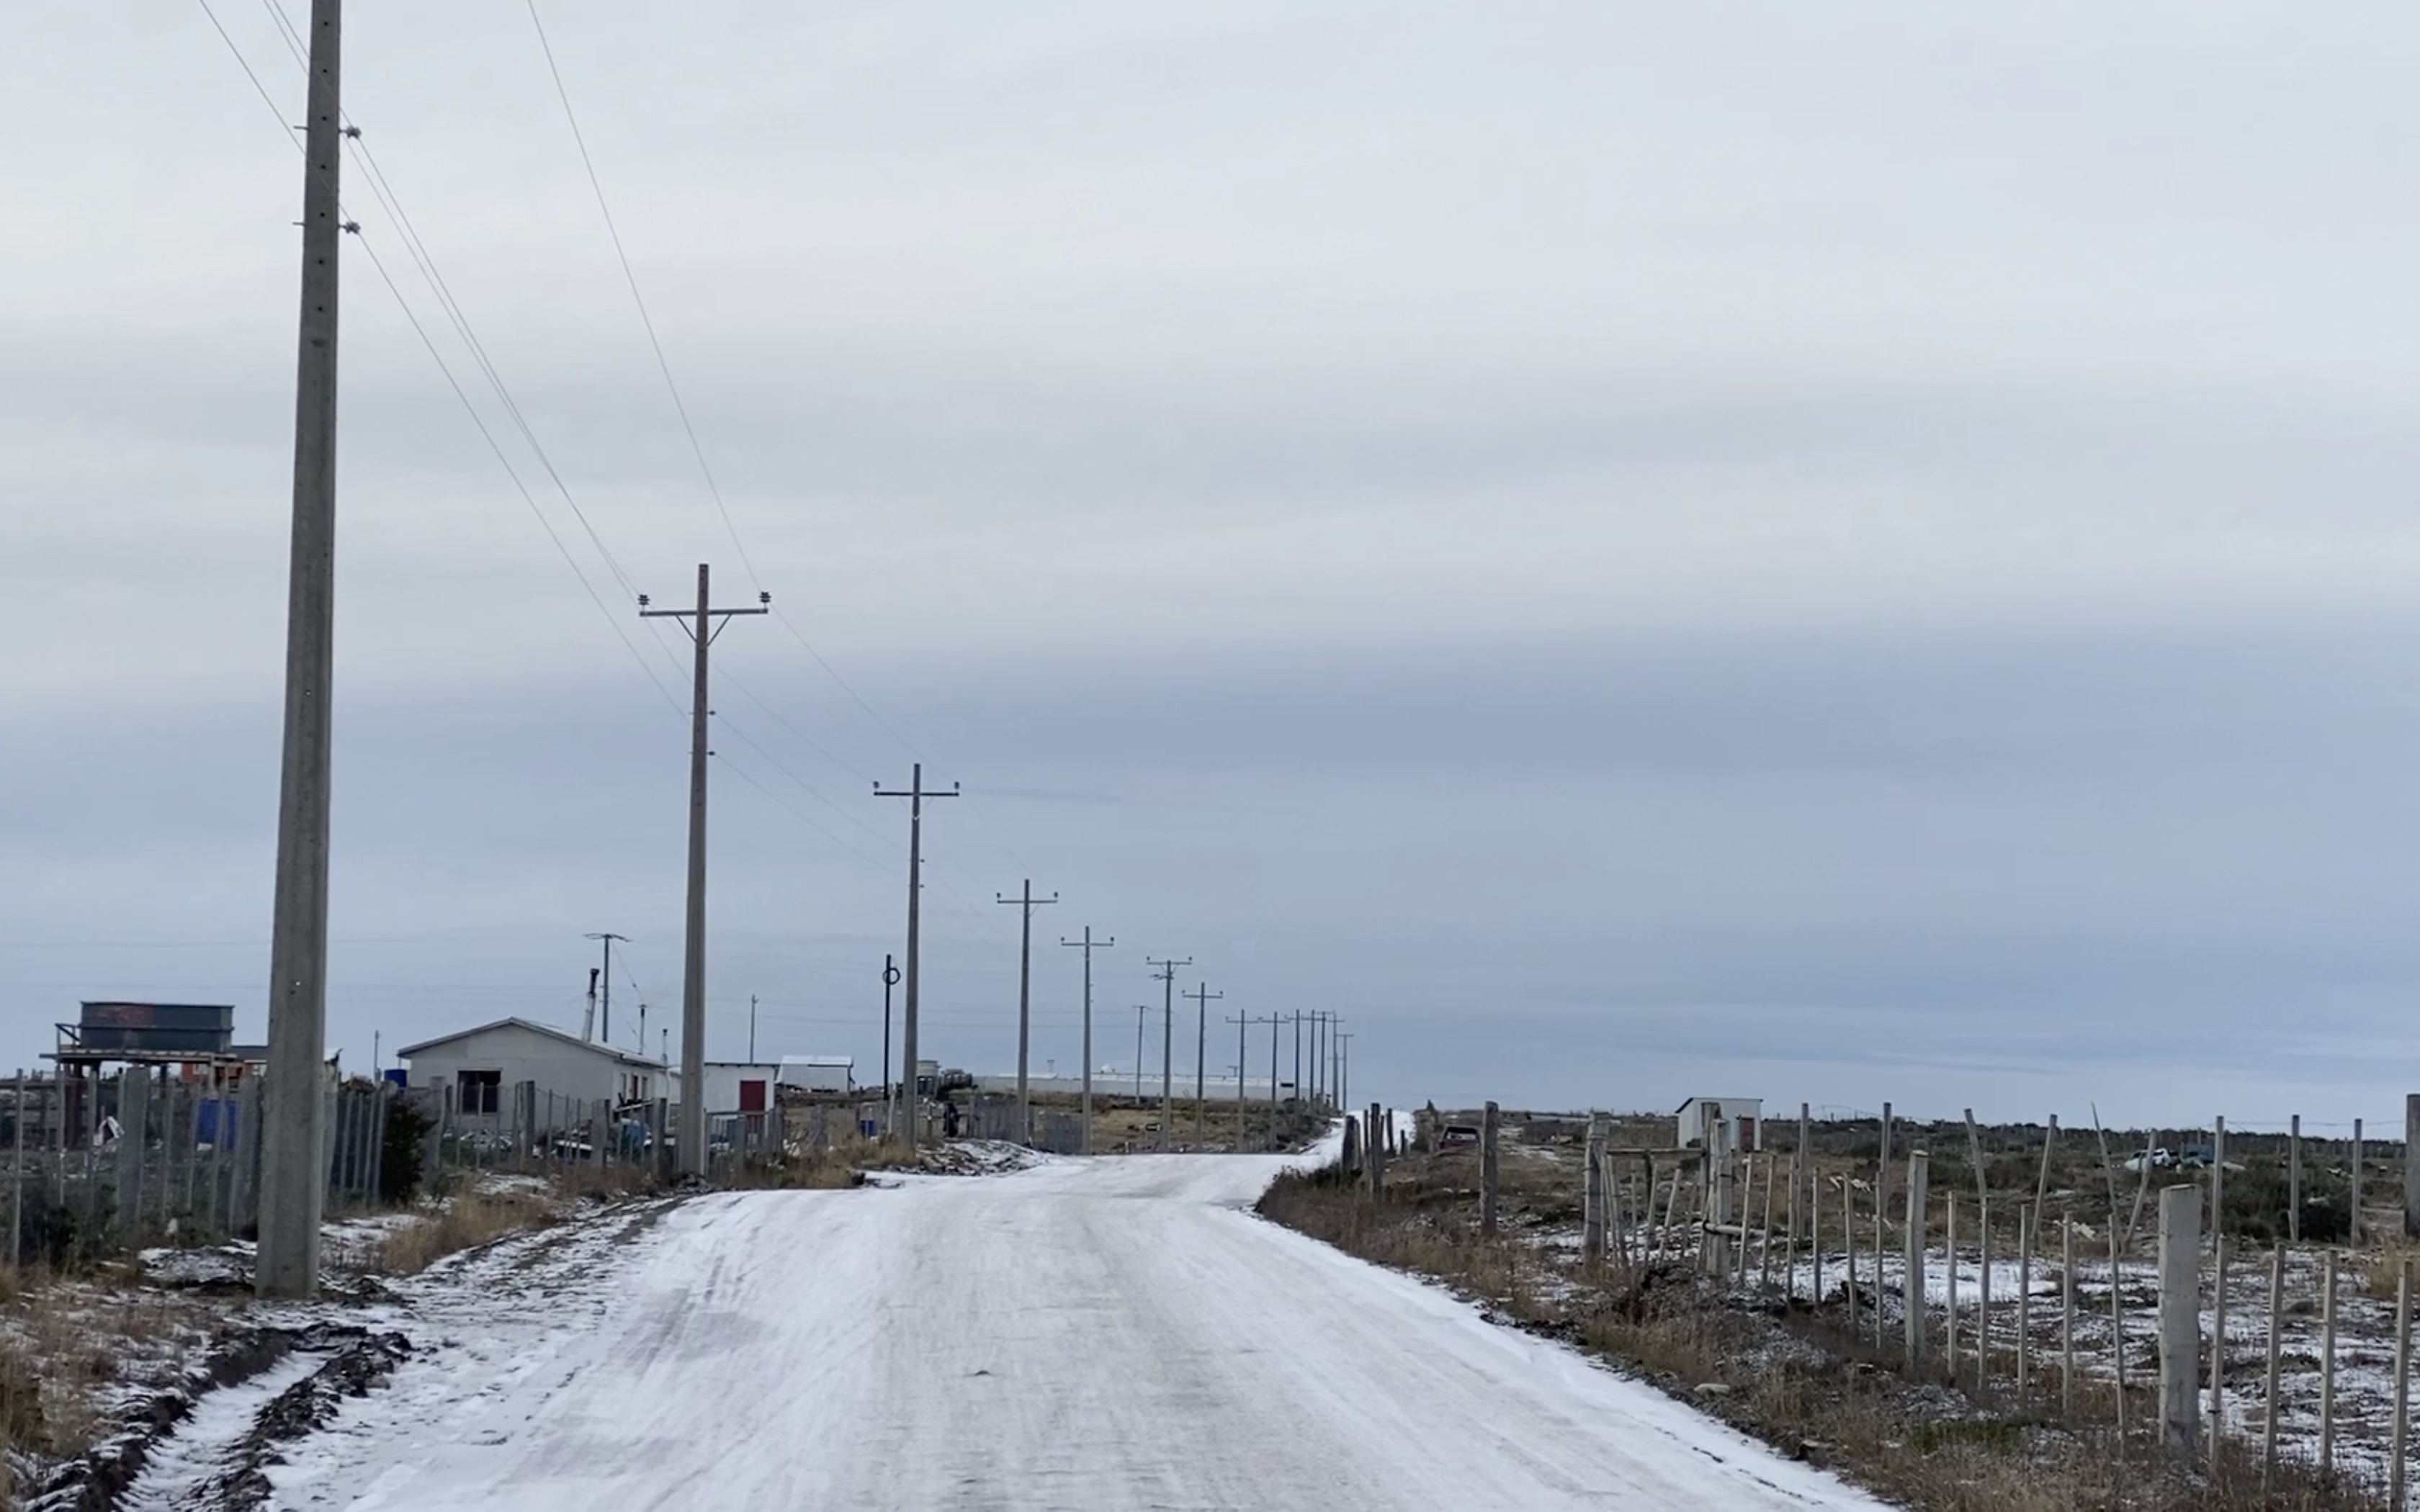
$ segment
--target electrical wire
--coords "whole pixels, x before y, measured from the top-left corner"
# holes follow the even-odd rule
[[[550,540],[642,671],[675,713],[681,712],[679,702],[648,664],[549,519],[448,364],[365,235],[355,224],[353,235],[459,402]],[[307,151],[241,51],[207,0],[196,2],[288,139],[301,151]]]

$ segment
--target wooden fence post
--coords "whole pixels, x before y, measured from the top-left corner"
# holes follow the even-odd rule
[[[2057,1116],[2054,1113],[2049,1116],[2038,1178],[2035,1209],[2038,1217],[2045,1213],[2048,1185],[2059,1128]]]
[[[143,1166],[147,1127],[150,1083],[147,1071],[129,1067],[118,1077],[118,1122],[120,1127],[116,1220],[120,1230],[118,1242],[130,1248],[138,1243],[142,1219]]]
[[[1848,1331],[1853,1341],[1858,1336],[1856,1281],[1855,1227],[1853,1181],[1843,1178],[1842,1228],[1844,1239],[1845,1298],[1847,1303]]]
[[[1384,1194],[1384,1171],[1386,1146],[1381,1121],[1383,1115],[1380,1103],[1373,1103],[1369,1105],[1365,1128],[1364,1159],[1368,1176],[1369,1192],[1373,1200],[1382,1198]]]
[[[1927,1212],[1928,1153],[1916,1149],[1908,1156],[1903,1274],[1905,1370],[1912,1376],[1921,1370],[1925,1353],[1926,1304],[1924,1230]]]
[[[1591,1113],[1587,1130],[1584,1159],[1582,1253],[1584,1261],[1592,1267],[1603,1260],[1606,1230],[1604,1174],[1604,1158],[1607,1138],[1607,1122],[1603,1113]]]
[[[2356,1118],[2353,1121],[2350,1177],[2350,1180],[2349,1242],[2357,1247],[2362,1242],[2364,1224],[2363,1211],[2364,1182],[2364,1137],[2363,1119]]]
[[[2265,1490],[2273,1473],[2276,1458],[2277,1420],[2281,1405],[2279,1391],[2280,1363],[2279,1333],[2283,1315],[2284,1268],[2285,1250],[2280,1246],[2272,1250],[2268,1319],[2266,1333],[2266,1373],[2264,1397],[2263,1486]]]
[[[2409,1413],[2409,1351],[2412,1304],[2412,1265],[2409,1257],[2399,1260],[2394,1350],[2394,1407],[2391,1435],[2391,1492],[2389,1505],[2393,1512],[2405,1512],[2407,1477],[2406,1458]]]
[[[2075,1369],[2074,1338],[2075,1308],[2076,1304],[2074,1227],[2071,1220],[2062,1220],[2061,1292],[2061,1412],[2063,1420],[2071,1423],[2073,1419],[2073,1391]]]
[[[1978,1313],[1976,1330],[1976,1387],[1978,1396],[1987,1394],[1989,1385],[1992,1291],[1992,1239],[1988,1196],[1978,1199],[1978,1233],[1979,1252]]]
[[[1809,1104],[1802,1101],[1799,1110],[1796,1145],[1793,1153],[1797,1163],[1797,1173],[1811,1180],[1815,1170],[1810,1145],[1811,1126]],[[1799,1196],[1794,1185],[1791,1211],[1792,1235],[1793,1249],[1803,1223],[1807,1231],[1820,1245],[1820,1229],[1812,1222],[1811,1217],[1802,1220],[1798,1205]]]
[[[2036,1230],[2036,1208],[2030,1202],[2019,1204],[2019,1288],[2017,1302],[2017,1357],[2018,1400],[2021,1407],[2028,1401],[2032,1385],[2032,1363],[2030,1344],[2030,1305]]]
[[[2173,1451],[2189,1453],[2199,1444],[2197,1369],[2199,1348],[2199,1190],[2192,1184],[2174,1184],[2161,1191],[2159,1205],[2159,1406],[2163,1443]]]
[[[1494,1238],[1497,1232],[1499,1107],[1491,1100],[1483,1105],[1481,1131],[1481,1230],[1482,1237]]]
[[[1944,1356],[1947,1378],[1954,1383],[1957,1377],[1958,1361],[1960,1273],[1958,1251],[1958,1195],[1954,1187],[1945,1192],[1945,1234],[1947,1259],[1947,1316]]]
[[[2302,1162],[2301,1119],[2298,1114],[2289,1117],[2288,1161],[2288,1241],[2297,1244],[2301,1243]]]
[[[2407,1094],[2403,1219],[2404,1233],[2411,1237],[2420,1237],[2420,1094]]]
[[[1763,1157],[1765,1178],[1763,1205],[1759,1245],[1759,1289],[1761,1293],[1771,1288],[1771,1242],[1774,1236],[1774,1201],[1776,1170],[1773,1152],[1767,1150]]]
[[[2215,1476],[2220,1467],[2220,1446],[2225,1425],[2224,1396],[2227,1335],[2228,1263],[2230,1257],[2224,1233],[2213,1237],[2214,1282],[2211,1312],[2212,1321],[2209,1387],[2209,1450],[2211,1473]]]
[[[2321,1332],[2319,1466],[2323,1479],[2333,1475],[2335,1416],[2336,1301],[2338,1252],[2332,1248],[2323,1255],[2322,1266]]]
[[[1874,1197],[1874,1272],[1872,1325],[1874,1349],[1879,1357],[1883,1350],[1885,1327],[1883,1302],[1883,1259],[1887,1248],[1885,1237],[1885,1217],[1888,1205],[1888,1182],[1893,1143],[1893,1106],[1887,1100],[1883,1105],[1880,1127],[1879,1154]]]
[[[1810,1306],[1820,1306],[1823,1297],[1823,1266],[1820,1202],[1821,1178],[1809,1177],[1809,1213],[1810,1228],[1809,1239],[1811,1270]]]

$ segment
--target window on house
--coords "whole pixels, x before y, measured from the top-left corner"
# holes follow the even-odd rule
[[[463,1071],[458,1073],[457,1104],[458,1112],[465,1115],[493,1115],[500,1111],[501,1072],[497,1071]]]

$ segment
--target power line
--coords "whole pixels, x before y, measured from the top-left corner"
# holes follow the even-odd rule
[[[349,226],[414,332],[547,536],[597,608],[615,635],[676,714],[680,703],[647,663],[548,518],[448,364],[369,240],[356,224]],[[206,16],[287,138],[301,152],[304,144],[296,140],[284,114],[207,0],[196,0]],[[381,203],[400,224],[399,209],[381,199]]]
[[[536,7],[535,0],[527,0],[527,8],[551,78],[622,270],[667,388],[710,494],[752,587],[764,588],[732,519],[688,411],[628,258]]]

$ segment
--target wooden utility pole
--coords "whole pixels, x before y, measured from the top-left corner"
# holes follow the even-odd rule
[[[960,795],[960,785],[954,782],[949,792],[928,791],[923,786],[921,762],[912,764],[910,788],[904,792],[875,787],[875,795],[910,799],[910,849],[902,1030],[903,1092],[907,1142],[911,1150],[921,1143],[921,1099],[919,1082],[919,1016],[921,885],[921,829],[923,803]]]
[[[648,595],[639,595],[641,618],[674,618],[692,639],[694,651],[687,905],[683,997],[682,1106],[675,1145],[682,1173],[703,1176],[706,1168],[706,1133],[703,1067],[706,1052],[706,911],[708,731],[709,648],[732,616],[768,614],[769,593],[760,593],[757,607],[719,609],[710,608],[709,565],[698,564],[696,610],[651,609]]]
[[[998,903],[1021,906],[1021,933],[1016,1081],[1019,1114],[1020,1143],[1031,1146],[1032,1130],[1029,1083],[1030,1043],[1030,1001],[1032,927],[1033,908],[1058,903],[1056,892],[1045,900],[1033,897],[1031,878],[1024,880],[1021,896],[1014,899],[996,893]]]
[[[1483,1106],[1481,1128],[1481,1231],[1483,1238],[1494,1238],[1497,1230],[1499,1109],[1496,1102],[1488,1102]],[[1653,1183],[1651,1165],[1649,1186],[1651,1216],[1652,1212]]]
[[[1162,1110],[1159,1132],[1159,1146],[1164,1150],[1171,1147],[1172,1133],[1172,1022],[1173,983],[1176,969],[1192,964],[1191,958],[1154,960],[1146,957],[1146,964],[1155,968],[1155,973],[1164,983]]]
[[[256,1287],[262,1298],[308,1299],[318,1288],[320,1227],[327,1173],[324,1053],[332,744],[333,601],[338,363],[341,117],[340,111],[341,0],[312,0],[306,109],[300,310],[281,777],[276,845]]]
[[[1092,1154],[1093,1103],[1092,1079],[1094,1068],[1092,951],[1096,948],[1114,948],[1114,937],[1094,941],[1091,925],[1086,925],[1080,940],[1062,939],[1062,947],[1079,947],[1083,951],[1081,1125],[1080,1145],[1081,1154]]]

